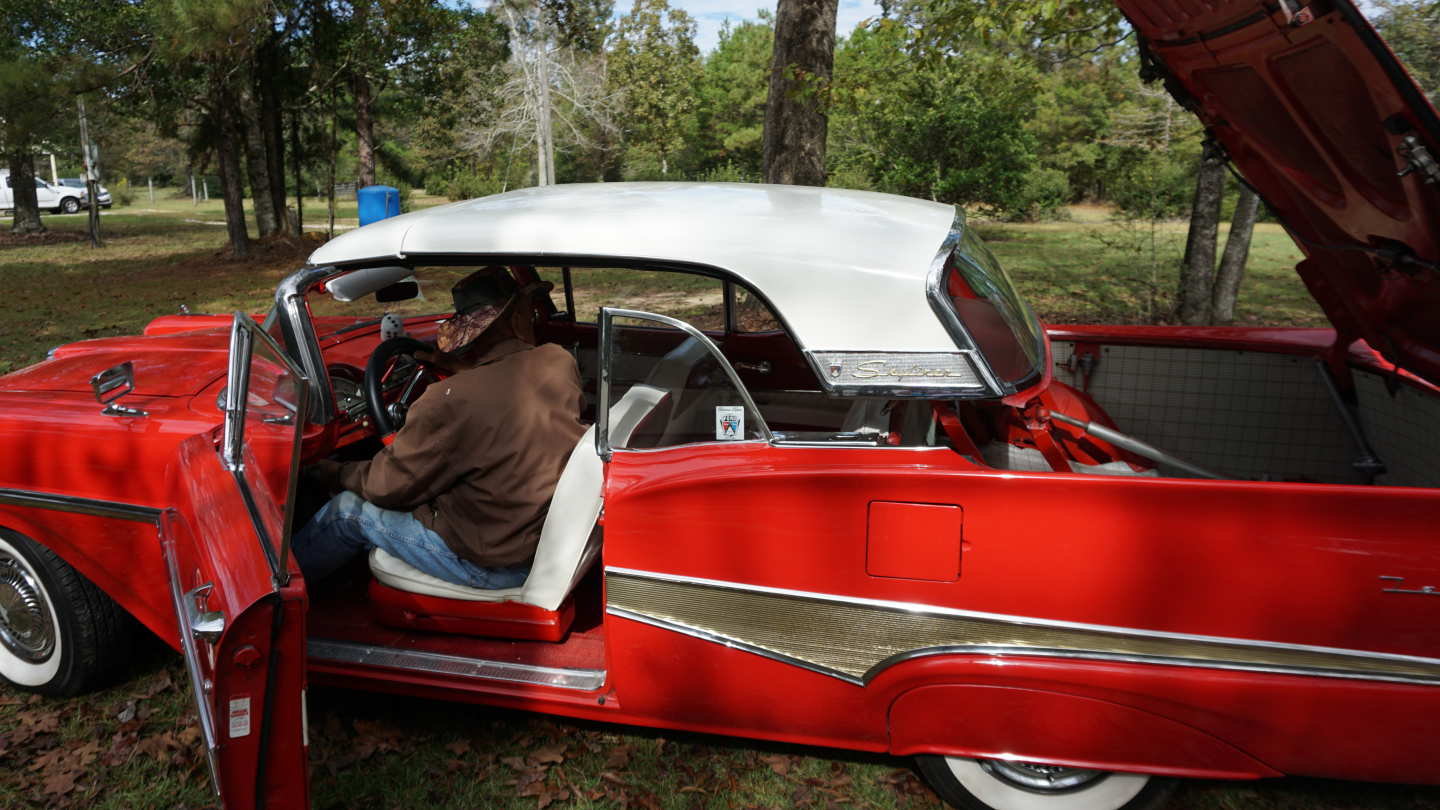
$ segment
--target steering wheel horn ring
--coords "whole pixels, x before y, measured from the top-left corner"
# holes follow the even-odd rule
[[[386,403],[384,395],[384,377],[394,359],[401,355],[413,355],[417,352],[435,352],[435,346],[415,339],[401,336],[382,341],[372,353],[367,363],[364,376],[364,387],[368,413],[379,435],[383,437],[397,431],[404,423],[406,404],[402,402]]]

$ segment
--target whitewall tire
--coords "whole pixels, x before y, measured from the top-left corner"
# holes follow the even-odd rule
[[[998,760],[977,760],[958,757],[920,756],[917,761],[920,770],[940,797],[955,807],[967,810],[1152,810],[1163,805],[1174,786],[1171,780],[1141,774],[1117,773]]]
[[[119,674],[127,657],[135,625],[134,620],[91,582],[48,549],[20,535],[0,529],[0,679],[21,690],[53,696],[68,696],[91,690]]]

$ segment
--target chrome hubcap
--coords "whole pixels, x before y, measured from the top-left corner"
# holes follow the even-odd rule
[[[1109,773],[1102,771],[1017,761],[983,760],[979,764],[991,776],[1028,791],[1044,793],[1062,793],[1088,787],[1106,778]]]
[[[40,663],[49,658],[55,648],[55,629],[45,594],[38,581],[16,557],[0,550],[0,643],[6,651],[29,663]]]

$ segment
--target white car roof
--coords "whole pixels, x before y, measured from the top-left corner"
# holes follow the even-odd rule
[[[434,255],[488,254],[614,258],[618,263],[687,262],[728,270],[770,300],[802,348],[810,350],[953,352],[957,345],[927,302],[926,281],[933,262],[956,221],[954,206],[872,192],[793,186],[717,183],[606,183],[538,187],[427,209],[378,222],[341,235],[315,251],[309,259],[315,267]]]

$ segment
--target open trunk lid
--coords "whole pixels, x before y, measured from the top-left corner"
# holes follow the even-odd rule
[[[1349,0],[1279,0],[1119,0],[1118,4],[1140,34],[1148,60],[1180,102],[1195,112],[1241,173],[1281,219],[1307,257],[1296,270],[1335,326],[1342,347],[1361,337],[1392,362],[1434,383],[1440,382],[1440,262],[1436,231],[1440,200],[1440,117],[1390,50]]]

